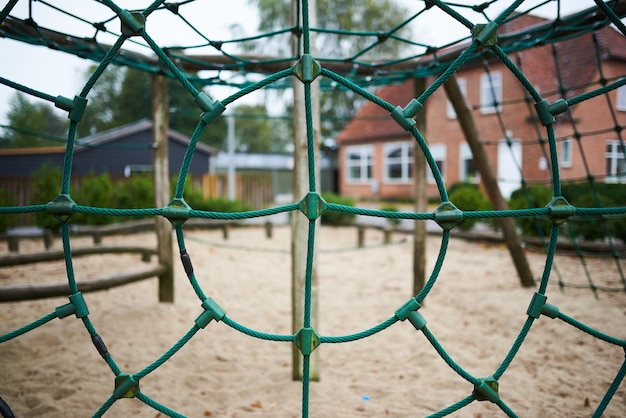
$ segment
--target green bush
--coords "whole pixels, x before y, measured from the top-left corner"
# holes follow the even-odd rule
[[[626,206],[626,185],[613,183],[586,183],[571,183],[562,185],[562,193],[565,199],[571,204],[577,207],[607,207]],[[595,217],[585,217],[577,216],[568,219],[568,224],[574,236],[589,240],[594,240],[603,239],[608,235],[624,240],[626,239],[626,219],[617,217],[609,217],[606,219]]]
[[[321,216],[321,222],[322,224],[338,226],[351,225],[356,218],[356,214],[331,210],[325,210]],[[355,201],[351,197],[345,197],[331,193],[323,193],[322,198],[328,203],[339,204],[347,206],[355,206]]]
[[[114,194],[112,197],[114,202],[113,206],[120,208],[151,208],[155,206],[154,185],[151,175],[134,175],[128,179],[116,184]]]
[[[107,172],[99,175],[91,174],[83,178],[79,187],[72,195],[75,202],[80,205],[102,208],[109,208],[114,207],[114,202],[113,183]],[[75,213],[72,218],[72,222],[79,224],[92,225],[102,225],[111,223],[115,221],[115,217],[111,215],[99,214],[93,214]]]
[[[42,204],[46,204],[53,200],[60,192],[61,179],[62,173],[61,168],[52,166],[46,163],[34,172],[32,177],[33,181],[32,185],[33,189],[31,197],[31,204],[35,205]],[[46,229],[56,230],[59,226],[59,221],[52,215],[46,212],[37,212],[35,215],[35,221],[36,225]]]
[[[486,198],[480,189],[476,184],[465,182],[457,183],[450,187],[449,200],[458,208],[464,211],[482,211],[491,210],[492,208],[490,201]],[[465,231],[470,230],[478,221],[478,219],[464,219],[459,225],[460,228]]]
[[[14,214],[4,214],[0,216],[0,232],[5,232],[7,229],[16,225],[18,218],[18,216]],[[14,206],[18,204],[14,196],[10,193],[8,189],[4,188],[0,188],[0,206]]]
[[[552,189],[545,186],[530,186],[516,190],[512,194],[509,203],[509,208],[515,210],[519,209],[540,208],[545,207],[551,200],[553,196]],[[551,222],[549,218],[545,216],[537,217],[515,217],[515,224],[520,228],[522,235],[527,236],[546,236],[550,234],[551,226]]]

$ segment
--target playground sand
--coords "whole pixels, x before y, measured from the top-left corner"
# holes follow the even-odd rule
[[[423,334],[406,320],[368,338],[344,344],[322,344],[317,350],[321,380],[310,384],[309,417],[417,417],[432,414],[469,396],[474,388],[443,361]],[[188,417],[301,417],[302,383],[292,380],[290,343],[256,340],[219,322],[212,322],[168,361],[139,381],[142,394]],[[526,321],[526,311],[536,288],[521,288],[505,247],[451,239],[439,278],[420,311],[429,329],[456,364],[475,377],[488,377],[500,366]],[[82,322],[73,316],[48,324],[0,345],[0,395],[18,417],[88,417],[95,413],[114,390],[114,375],[95,349]],[[624,350],[591,337],[556,319],[541,317],[535,322],[512,363],[498,381],[501,400],[522,417],[590,417],[624,361]],[[226,312],[229,318],[254,330],[276,334],[291,334],[290,229],[277,226],[270,239],[259,226],[231,230],[226,242],[219,231],[191,231],[184,236],[200,285]],[[412,244],[403,234],[393,235],[394,245],[382,246],[382,232],[367,230],[367,248],[355,250],[357,234],[355,228],[320,228],[317,253],[319,322],[314,329],[324,337],[359,333],[386,320],[411,297]],[[152,279],[104,291],[84,294],[92,321],[118,366],[126,373],[137,373],[162,355],[189,331],[201,311],[200,303],[177,260],[174,304],[157,302],[157,280]],[[596,298],[590,290],[548,286],[548,301],[566,314],[612,336],[624,338],[626,306],[625,294],[599,292]],[[137,254],[75,258],[74,265],[78,281],[148,268]],[[67,303],[66,297],[0,305],[0,335],[22,326]],[[63,281],[65,269],[62,261],[1,269],[2,286]],[[588,258],[586,267],[597,285],[621,286],[613,260]],[[114,417],[152,417],[165,416],[135,399],[120,399],[104,415]],[[579,259],[560,255],[554,264],[567,282],[585,284],[587,280]],[[451,416],[480,418],[506,416],[496,405],[486,401],[472,404]],[[154,235],[104,237],[103,245],[155,245]],[[622,383],[604,416],[626,417],[626,386]],[[427,250],[428,272],[432,271],[442,240],[430,235]],[[535,277],[542,275],[545,256],[534,252],[527,253]],[[41,241],[22,241],[21,252],[41,251]],[[72,239],[73,247],[93,245],[88,238]]]

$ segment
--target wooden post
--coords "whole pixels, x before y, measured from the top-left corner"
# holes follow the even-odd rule
[[[482,183],[495,210],[507,210],[508,206],[501,194],[498,184],[489,160],[480,140],[479,134],[470,111],[454,75],[443,85],[447,95],[453,106],[463,133],[471,149],[475,163],[479,170]],[[512,218],[497,218],[504,236],[505,243],[516,267],[520,282],[523,287],[535,287],[535,282],[516,230]]]
[[[426,221],[415,221],[413,235],[413,286],[412,290],[413,296],[417,296],[425,284],[426,276],[426,242],[427,238]],[[413,169],[415,198],[415,213],[425,213],[427,210],[427,178],[426,174],[427,166],[425,157],[420,148],[416,145],[414,149]],[[416,127],[426,139],[426,106],[415,115]],[[419,97],[426,88],[426,80],[423,78],[414,78],[414,96]]]
[[[153,170],[155,193],[155,207],[164,207],[170,202],[169,164],[168,151],[168,131],[169,127],[168,108],[167,78],[160,74],[154,74],[152,78],[152,109],[153,131]],[[158,216],[154,218],[157,237],[157,251],[159,263],[165,266],[164,272],[159,275],[159,302],[174,302],[173,246],[172,239],[172,227],[168,219]]]
[[[304,303],[309,221],[302,213],[294,213],[291,219],[292,301],[292,330],[294,334],[303,329]],[[302,199],[309,193],[308,178],[307,132],[305,108],[304,85],[300,80],[294,77],[292,82],[294,98],[293,110],[294,146],[293,193],[294,199]],[[317,187],[319,190],[319,138],[320,134],[319,95],[319,84],[316,80],[311,85],[311,107],[314,135],[316,158],[316,171]],[[312,269],[311,329],[318,330],[318,275],[315,260]],[[303,355],[295,344],[292,349],[292,380],[301,380],[303,376]],[[318,350],[314,350],[310,355],[309,362],[309,379],[314,382],[320,379]],[[309,1],[309,21],[311,28],[316,25],[316,1]],[[299,22],[299,18],[296,14],[296,0],[292,0],[291,7],[291,18],[294,25]],[[302,52],[298,47],[296,36],[292,36],[292,51],[294,56],[299,56]],[[319,218],[316,223],[319,227]]]

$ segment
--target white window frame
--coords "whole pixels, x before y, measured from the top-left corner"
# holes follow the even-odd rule
[[[622,85],[617,89],[616,98],[616,107],[618,111],[626,111],[626,85]]]
[[[429,148],[432,156],[436,163],[439,168],[442,178],[445,184],[446,172],[447,149],[445,144],[429,144]],[[429,166],[427,164],[426,169],[426,176],[428,184],[436,184],[435,178]]]
[[[561,143],[560,157],[559,159],[561,167],[572,167],[573,161],[573,142],[572,138],[565,138]]]
[[[397,142],[385,143],[383,146],[383,179],[384,183],[401,184],[411,183],[413,176],[413,163],[414,141],[403,141],[401,142]],[[390,177],[390,165],[400,165],[400,177]],[[390,157],[389,154],[398,149],[400,150],[400,157]]]
[[[607,147],[605,155],[606,171],[605,183],[626,183],[626,175],[617,176],[621,162],[623,172],[626,172],[626,161],[623,147],[620,151],[620,140],[608,140],[606,143]],[[624,144],[625,148],[626,144]]]
[[[480,110],[482,114],[490,114],[494,113],[498,110],[501,110],[501,105],[503,98],[503,85],[502,72],[498,71],[494,71],[490,72],[484,73],[480,75]],[[497,107],[493,104],[495,102],[499,103]]]
[[[469,176],[467,172],[467,168],[466,161],[470,159],[473,160],[473,155],[469,146],[468,142],[464,142],[459,144],[459,181],[465,181],[473,183],[480,183],[480,174],[477,169],[474,177]]]
[[[447,118],[452,119],[456,119],[456,113],[452,104],[448,98],[446,101],[446,114]],[[464,98],[467,98],[467,80],[464,78],[457,78],[457,82],[460,90]]]
[[[373,177],[373,167],[374,147],[370,144],[365,145],[355,145],[346,147],[345,162],[346,169],[345,178],[348,183],[357,184],[366,184],[370,183]],[[353,177],[352,168],[358,168],[359,172],[359,177]],[[350,156],[355,154],[359,155],[359,159],[354,161],[350,159]]]

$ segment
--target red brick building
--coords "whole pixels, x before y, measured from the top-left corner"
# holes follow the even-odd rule
[[[508,197],[512,191],[520,187],[522,178],[528,182],[549,184],[551,175],[546,128],[539,122],[534,104],[520,83],[501,61],[486,55],[484,60],[463,65],[455,75],[468,104],[504,196]],[[413,196],[413,152],[414,138],[395,122],[385,110],[368,101],[338,135],[340,176],[339,188],[340,194],[360,198],[400,198]],[[551,103],[561,98],[568,99],[626,76],[626,39],[613,28],[606,27],[595,32],[551,45],[539,46],[511,54],[511,58],[544,98]],[[569,111],[558,115],[555,125],[561,181],[586,180],[590,174],[598,181],[626,182],[626,164],[620,143],[621,127],[626,124],[626,86],[572,106]],[[470,151],[444,90],[440,87],[425,103],[426,129],[423,133],[442,174],[446,187],[463,180],[480,181]],[[404,107],[415,97],[412,79],[400,84],[383,87],[375,94],[392,105]],[[499,28],[499,36],[510,34],[547,22],[539,17],[525,16]],[[438,196],[432,175],[429,171],[429,196]]]

